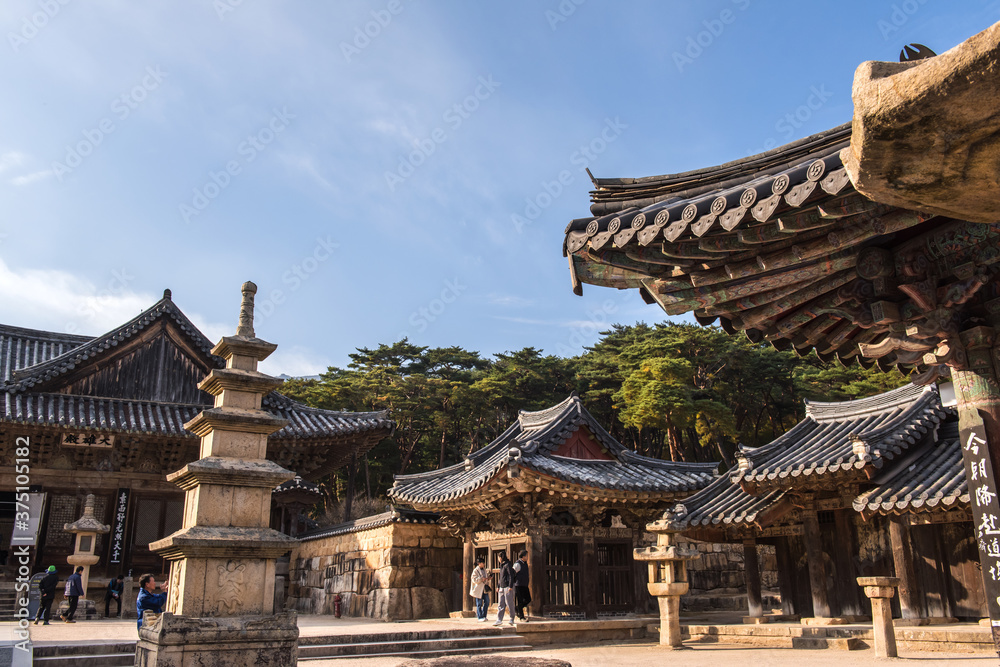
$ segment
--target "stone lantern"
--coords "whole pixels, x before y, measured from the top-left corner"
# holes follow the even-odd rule
[[[648,589],[651,595],[657,597],[660,611],[660,644],[672,649],[683,648],[681,638],[679,600],[689,589],[686,563],[701,556],[697,550],[679,546],[674,543],[676,534],[680,532],[674,522],[675,514],[668,510],[659,520],[647,525],[647,530],[657,535],[657,546],[634,549],[635,560],[648,561],[649,573]]]
[[[81,576],[84,593],[81,612],[87,619],[95,614],[93,602],[86,599],[90,566],[98,563],[101,558],[95,553],[97,534],[106,534],[110,532],[110,526],[101,523],[95,516],[95,498],[94,494],[87,494],[85,501],[83,516],[75,522],[64,524],[64,530],[75,534],[75,544],[74,553],[67,558],[67,562],[73,566],[83,566],[84,570]]]

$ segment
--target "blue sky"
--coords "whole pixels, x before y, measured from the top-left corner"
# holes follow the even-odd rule
[[[280,345],[265,371],[307,375],[346,362],[353,349],[407,337],[419,345],[467,347],[487,355],[531,345],[562,356],[579,353],[609,322],[663,321],[663,314],[634,293],[592,288],[574,297],[560,243],[568,220],[589,214],[587,166],[597,176],[646,176],[709,166],[771,148],[850,120],[853,70],[864,60],[896,60],[904,43],[921,42],[941,53],[1000,19],[997,1],[804,2],[749,0],[698,2],[601,2],[597,0],[298,2],[219,0],[164,2],[8,0],[0,6],[0,75],[5,86],[0,121],[0,322],[13,325],[97,335],[131,317],[171,288],[175,302],[213,339],[235,331],[240,284],[249,278],[259,284],[257,334]]]

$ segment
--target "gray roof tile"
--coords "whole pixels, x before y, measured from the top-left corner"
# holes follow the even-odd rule
[[[553,407],[535,412],[521,412],[517,421],[489,445],[469,456],[464,463],[425,473],[397,476],[389,495],[402,502],[425,505],[447,502],[466,495],[486,486],[509,465],[515,465],[574,484],[596,489],[619,490],[660,494],[672,494],[697,490],[711,481],[716,464],[670,462],[638,455],[626,449],[609,434],[584,407],[579,397],[574,395]],[[586,427],[614,459],[610,461],[573,459],[552,454],[570,435],[581,427]]]

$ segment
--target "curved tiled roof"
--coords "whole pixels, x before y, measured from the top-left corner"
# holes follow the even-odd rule
[[[306,481],[301,477],[297,475],[292,479],[287,481],[277,486],[272,492],[274,494],[280,494],[292,491],[303,491],[316,494],[321,496],[322,493],[318,485],[314,483]]]
[[[210,405],[168,403],[155,401],[133,400],[54,393],[3,393],[0,420],[15,423],[62,427],[84,430],[93,430],[180,437],[196,437],[182,426]],[[267,411],[290,422],[271,436],[271,440],[292,439],[320,439],[379,431],[391,432],[394,425],[386,411],[363,413],[337,412],[311,408],[273,392],[262,401]]]
[[[14,371],[39,364],[60,356],[92,340],[92,337],[41,331],[5,325],[0,326],[0,386],[9,384]]]
[[[298,536],[299,541],[309,541],[372,529],[395,523],[406,523],[429,524],[436,523],[440,516],[436,513],[419,511],[406,508],[397,508],[393,507],[390,511],[335,525],[311,530]]]
[[[744,448],[738,453],[739,467],[731,474],[734,481],[773,486],[786,485],[796,478],[818,477],[837,474],[841,476],[861,473],[861,479],[867,479],[866,469],[873,471],[882,468],[886,460],[893,460],[926,437],[946,416],[947,412],[941,405],[936,387],[908,385],[871,398],[835,403],[810,403],[806,418],[786,433],[770,443],[758,448]],[[805,482],[801,478],[796,484],[801,485]]]
[[[58,377],[121,344],[163,318],[170,318],[202,355],[206,366],[222,367],[222,359],[211,354],[212,344],[175,305],[168,289],[160,301],[125,324],[99,337],[71,335],[0,325],[0,367],[3,371],[0,389],[3,393],[0,420],[15,423],[181,437],[195,437],[182,426],[210,404],[182,403],[69,394],[46,391],[31,391],[32,387]],[[290,423],[272,435],[270,439],[325,439],[366,434],[390,433],[395,425],[386,412],[345,412],[312,408],[274,391],[263,398],[263,408]]]
[[[702,488],[713,479],[716,464],[678,463],[645,457],[628,451],[600,426],[575,394],[553,407],[535,412],[520,412],[517,421],[489,445],[469,456],[463,463],[430,472],[397,476],[389,495],[400,501],[421,506],[452,502],[485,487],[509,466],[515,466],[565,482],[595,489],[630,491],[666,495],[688,492]],[[586,427],[614,460],[591,460],[575,459],[552,454],[580,427]]]
[[[946,365],[955,351],[947,342],[952,335],[936,314],[940,307],[977,313],[993,292],[985,289],[1000,258],[1000,226],[954,220],[873,201],[855,190],[841,159],[852,138],[850,123],[767,152],[713,167],[678,174],[640,178],[595,179],[596,189],[591,192],[591,216],[572,220],[566,228],[562,254],[568,257],[573,291],[582,295],[583,284],[637,290],[647,304],[658,304],[668,316],[691,312],[703,326],[717,321],[726,332],[744,331],[753,342],[767,341],[780,350],[794,349],[801,356],[814,351],[820,359],[918,372],[915,380],[924,385],[947,373]]]
[[[854,509],[864,514],[916,512],[949,509],[968,505],[970,500],[959,437],[957,421],[950,421],[940,428],[937,441],[921,448],[912,457],[902,461],[891,470],[875,478],[876,487],[858,496],[853,503]]]
[[[88,339],[77,336],[78,344],[71,347],[67,344],[65,351],[53,356],[39,357],[32,363],[22,366],[12,366],[9,376],[5,373],[4,387],[8,392],[25,390],[70,371],[87,360],[112,348],[144,330],[151,324],[164,317],[170,317],[197,348],[217,366],[221,366],[221,360],[211,354],[212,344],[190,321],[172,301],[168,291],[160,301],[128,322],[101,336]],[[51,349],[55,351],[58,347],[54,345]]]
[[[722,476],[707,487],[676,505],[673,509],[675,526],[682,530],[703,527],[735,528],[754,525],[770,511],[778,506],[787,493],[782,490],[773,491],[757,496],[749,494],[727,476]]]
[[[674,174],[636,178],[595,178],[597,189],[591,192],[592,200],[591,212],[596,216],[638,207],[651,207],[657,204],[694,198],[710,193],[714,196],[718,193],[730,199],[729,195],[739,195],[748,182],[782,173],[804,160],[812,158],[818,153],[834,155],[849,144],[851,133],[851,122],[757,155],[750,156],[716,166]]]

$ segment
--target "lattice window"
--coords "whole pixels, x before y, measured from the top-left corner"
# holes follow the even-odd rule
[[[581,605],[580,596],[580,544],[571,542],[551,542],[547,545],[546,554],[546,564],[547,604],[557,606],[577,606]]]
[[[46,545],[53,547],[72,547],[74,536],[70,533],[63,530],[64,523],[73,523],[77,518],[76,514],[77,500],[76,496],[62,495],[52,495],[50,502],[46,535]]]
[[[148,498],[143,498],[138,500],[136,508],[134,547],[147,547],[151,542],[155,541],[161,537],[161,516],[163,508],[163,500]]]
[[[599,606],[623,606],[632,604],[634,587],[633,582],[633,564],[631,552],[631,545],[624,543],[597,543],[598,585],[597,589]]]
[[[164,531],[161,537],[165,537],[177,531],[182,527],[184,507],[184,500],[169,500],[166,505]]]

